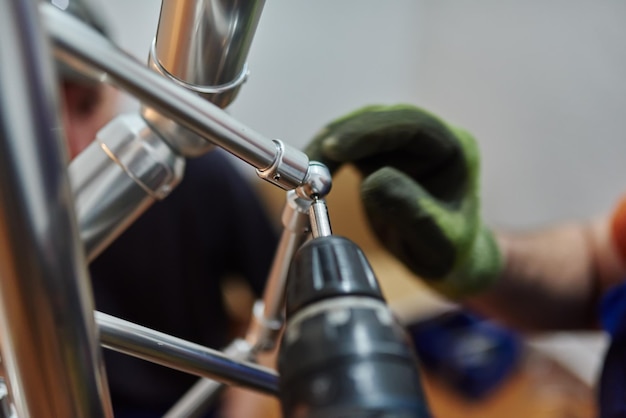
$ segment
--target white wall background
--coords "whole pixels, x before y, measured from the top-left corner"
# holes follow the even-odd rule
[[[621,193],[626,191],[626,136],[626,2],[618,0],[560,0],[536,1],[486,0],[477,1],[357,0],[318,0],[314,1],[268,0],[250,54],[251,77],[231,109],[232,114],[257,131],[300,147],[326,122],[363,104],[409,102],[425,106],[475,133],[483,149],[483,182],[484,212],[489,223],[501,226],[534,226],[565,218],[587,217],[610,208]],[[119,44],[144,61],[156,27],[160,2],[156,0],[109,0],[102,2],[112,22]]]
[[[503,225],[535,225],[567,217],[583,217],[609,209],[620,194],[626,192],[626,136],[624,132],[626,114],[626,3],[618,0],[583,1],[578,0],[522,1],[497,0],[424,2],[422,37],[419,100],[467,127],[479,137],[483,149],[485,214],[491,222]]]

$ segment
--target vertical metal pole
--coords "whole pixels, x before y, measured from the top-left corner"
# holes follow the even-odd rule
[[[246,59],[266,0],[163,0],[155,42],[151,54],[151,61],[157,71],[205,97],[212,102],[223,108],[232,102],[247,76]]]
[[[61,137],[56,86],[48,44],[42,33],[35,1],[13,0],[0,0],[0,116],[0,345],[3,362],[18,415],[23,418],[113,417],[98,344],[87,270],[78,235],[66,170],[67,160]]]

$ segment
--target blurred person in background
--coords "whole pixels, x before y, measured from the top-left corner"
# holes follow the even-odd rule
[[[261,295],[277,242],[273,226],[255,192],[222,151],[216,150],[206,155],[187,161],[183,180],[165,201],[157,202],[90,264],[90,270],[96,307],[100,311],[209,347],[219,349],[225,347],[234,336],[222,289],[223,279],[235,276],[242,277],[257,297]],[[197,381],[197,377],[105,349],[104,356],[115,417],[160,417]],[[97,133],[116,113],[117,93],[113,88],[93,81],[61,65],[60,70],[63,103],[62,114],[70,158],[74,158],[95,139]],[[106,35],[110,35],[102,16],[90,2],[71,0],[66,10]]]

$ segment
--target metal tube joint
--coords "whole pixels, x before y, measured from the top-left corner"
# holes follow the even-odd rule
[[[96,140],[103,151],[123,169],[147,194],[156,199],[161,200],[165,198],[179,182],[182,178],[184,166],[184,159],[176,154],[156,135],[152,131],[142,118],[135,114],[120,115],[98,132]]]
[[[154,133],[142,118],[138,114],[119,115],[97,133],[97,138],[70,163],[68,170],[71,182],[80,234],[88,260],[92,260],[120,234],[156,200],[164,199],[182,179],[185,161]]]

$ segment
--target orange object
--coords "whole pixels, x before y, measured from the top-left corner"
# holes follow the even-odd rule
[[[617,250],[622,260],[626,262],[626,196],[624,196],[619,203],[613,215],[611,222],[611,234]]]

